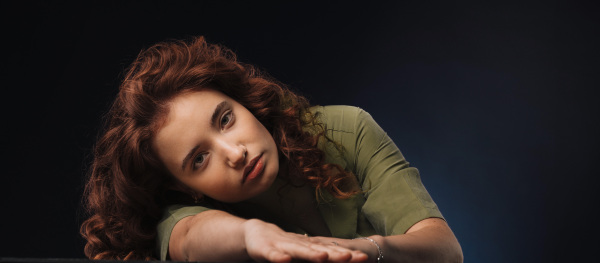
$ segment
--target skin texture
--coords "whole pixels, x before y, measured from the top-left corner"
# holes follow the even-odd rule
[[[273,182],[277,175],[279,169],[278,152],[273,138],[263,125],[244,107],[234,100],[217,91],[208,89],[197,92],[183,94],[173,99],[170,104],[170,110],[163,126],[158,131],[153,144],[154,149],[169,171],[181,184],[183,189],[191,189],[198,196],[206,195],[223,202],[237,202],[246,200],[266,190]],[[256,177],[250,180],[244,180],[244,172],[253,159],[259,161],[254,164]],[[183,161],[193,148],[192,154],[184,165]],[[216,111],[218,104],[223,106],[220,111]],[[211,121],[213,114],[216,118],[214,123]]]
[[[386,262],[463,262],[463,257],[462,250],[459,243],[450,228],[444,220],[437,218],[429,218],[416,223],[404,234],[384,237],[379,235],[369,237],[380,245]],[[326,237],[313,237],[321,242],[335,242],[342,246],[350,249],[362,251],[368,254],[369,262],[374,262],[378,255],[377,247],[371,242],[367,240],[361,239],[350,240]]]
[[[327,237],[308,237],[292,233],[285,232],[274,225],[256,219],[248,220],[242,219],[221,211],[212,210],[181,219],[175,226],[171,235],[169,246],[169,255],[172,260],[223,261],[245,260],[250,258],[259,261],[282,262],[289,262],[293,259],[300,259],[315,262],[375,262],[378,255],[377,248],[370,241],[362,239],[355,239],[351,240]],[[385,261],[390,262],[463,262],[462,250],[457,240],[445,221],[435,218],[429,218],[421,221],[412,226],[405,234],[385,237],[377,235],[372,237],[380,246],[383,252]]]
[[[282,262],[289,262],[293,259],[300,259],[315,262],[363,262],[367,259],[367,255],[361,251],[348,249],[334,244],[328,241],[322,241],[293,233],[285,232],[276,226],[256,219],[247,220],[239,218],[218,210],[211,210],[180,220],[174,227],[169,244],[169,255],[172,260],[185,261],[232,261],[252,259],[259,261]]]
[[[273,184],[279,169],[277,149],[272,137],[260,122],[243,106],[220,92],[208,89],[181,95],[171,100],[169,113],[153,142],[153,146],[168,169],[180,183],[180,189],[199,195],[206,195],[223,202],[236,202],[251,199],[266,191]],[[314,262],[375,262],[379,252],[372,242],[362,239],[351,240],[327,237],[310,237],[286,232],[275,225],[256,219],[246,220],[218,210],[211,210],[184,218],[175,225],[169,240],[169,256],[171,260],[186,261],[228,261],[254,259],[258,261],[289,262],[294,258]],[[415,223],[404,235],[386,236],[371,236],[381,247],[387,262],[463,262],[462,251],[454,235],[444,220],[432,218]],[[243,181],[247,170],[256,170],[254,179]],[[222,111],[215,111],[219,105],[225,105]],[[195,149],[190,158],[186,158],[191,149]],[[259,161],[252,165],[252,159]],[[216,121],[212,124],[213,114]]]

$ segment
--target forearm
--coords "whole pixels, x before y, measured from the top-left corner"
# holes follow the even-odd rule
[[[463,257],[461,248],[456,238],[444,220],[435,218],[430,218],[417,223],[405,234],[390,236],[382,236],[378,235],[370,236],[368,240],[363,238],[355,239],[344,239],[324,237],[312,237],[313,241],[325,244],[329,243],[333,243],[343,247],[364,252],[368,255],[368,262],[375,262],[379,255],[377,247],[370,239],[376,242],[380,249],[383,255],[383,262],[463,262]]]
[[[323,262],[328,260],[334,262],[363,262],[368,256],[360,251],[356,251],[334,246],[330,243],[324,244],[315,244],[306,236],[286,232],[275,225],[256,219],[245,220],[221,211],[211,210],[190,217],[184,218],[175,225],[169,241],[169,251],[171,259],[179,261],[239,261],[251,259],[258,261],[281,262],[288,262],[294,259],[299,259],[314,262]]]
[[[373,237],[382,247],[385,261],[390,262],[463,262],[463,258],[462,251],[459,244],[453,236],[440,237],[440,233],[433,229],[424,229],[417,232],[394,236],[382,237]]]
[[[218,210],[205,211],[194,216],[182,219],[181,224],[175,227],[171,236],[169,251],[172,260],[185,261],[238,260],[245,260],[249,258],[245,248],[244,227],[246,220]]]
[[[383,252],[384,262],[463,262],[462,250],[456,238],[450,229],[442,219],[429,219],[430,223],[415,230],[410,230],[405,234],[385,237],[379,236],[374,236],[370,237],[378,243]],[[372,259],[376,258],[376,252],[374,244],[368,258]],[[365,240],[362,242],[369,242]]]

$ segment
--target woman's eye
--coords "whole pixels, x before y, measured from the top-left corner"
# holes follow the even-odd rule
[[[221,127],[225,127],[227,125],[232,121],[233,117],[232,112],[230,111],[223,115],[223,117],[221,119]]]
[[[197,169],[201,167],[204,163],[206,159],[207,155],[206,153],[201,153],[194,158],[193,163],[194,169]]]

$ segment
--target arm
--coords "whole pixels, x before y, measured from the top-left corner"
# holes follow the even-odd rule
[[[409,229],[406,234],[389,236],[384,237],[379,235],[370,236],[381,248],[383,255],[383,262],[463,262],[463,256],[461,248],[456,238],[444,220],[436,218],[431,218],[420,221]],[[315,237],[315,241],[322,243],[328,243],[335,242],[344,247],[354,250],[359,250],[368,254],[368,262],[376,262],[378,255],[378,249],[371,241],[363,239],[342,239]]]
[[[417,169],[410,166],[392,140],[375,122],[368,113],[356,108],[344,108],[342,113],[336,113],[335,117],[329,117],[328,122],[332,130],[339,130],[344,132],[331,133],[335,140],[341,142],[346,150],[345,159],[356,175],[365,193],[365,203],[361,210],[379,235],[369,236],[380,245],[384,254],[384,262],[462,262],[462,252],[458,242],[422,183]],[[363,251],[369,255],[369,261],[374,262],[378,255],[376,247],[372,242],[363,239],[347,240],[320,239],[321,242],[337,242],[342,246]],[[345,125],[335,123],[335,119],[341,119]]]
[[[396,146],[370,116],[362,117],[363,125],[362,133],[358,133],[367,142],[374,142],[370,145],[359,145],[359,162],[358,169],[362,169],[364,177],[363,185],[368,189],[367,200],[363,208],[366,212],[369,219],[379,226],[379,233],[386,233],[387,237],[377,236],[370,237],[380,245],[385,257],[396,262],[462,262],[462,251],[456,238],[447,223],[441,218],[441,214],[421,182],[418,170],[410,167]],[[376,247],[371,244],[370,252],[370,258],[376,257]],[[361,243],[371,243],[367,240],[361,239]]]
[[[430,218],[421,221],[411,227],[406,234],[378,238],[382,240],[382,248],[385,257],[392,258],[397,262],[463,262],[463,257],[462,250],[456,238],[451,230],[444,220],[436,218]]]
[[[261,261],[266,260],[273,262],[289,262],[292,258],[306,260],[314,262],[328,261],[349,262],[362,262],[368,257],[363,253],[332,245],[327,243],[323,244],[311,242],[309,238],[301,235],[286,232],[274,225],[256,219],[246,220],[218,210],[210,210],[180,220],[174,227],[169,240],[169,253],[172,260],[185,261],[212,261],[243,260],[252,259]]]

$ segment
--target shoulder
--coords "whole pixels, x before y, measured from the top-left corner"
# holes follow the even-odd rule
[[[373,135],[371,139],[380,139],[385,133],[368,112],[361,108],[353,106],[341,105],[331,105],[329,106],[314,106],[309,109],[311,114],[319,125],[321,125],[327,135],[331,136],[337,133],[357,136],[366,135]]]
[[[319,139],[319,148],[325,152],[325,162],[337,164],[350,171],[354,171],[361,148],[366,144],[377,144],[381,139],[382,135],[377,125],[371,117],[369,113],[359,107],[340,105],[334,105],[330,106],[314,106],[309,109],[314,118],[316,126],[311,125],[305,128],[313,133],[323,132],[324,136]]]
[[[365,110],[355,106],[343,105],[328,105],[324,106],[318,105],[317,106],[313,106],[308,109],[314,114],[320,114],[326,116],[335,116],[339,117],[344,116],[355,116],[359,114]]]
[[[359,107],[343,105],[329,105],[327,106],[314,106],[310,108],[310,111],[319,123],[323,124],[325,129],[329,131],[333,131],[355,133],[357,125],[367,119],[371,119],[371,116],[366,111]]]

